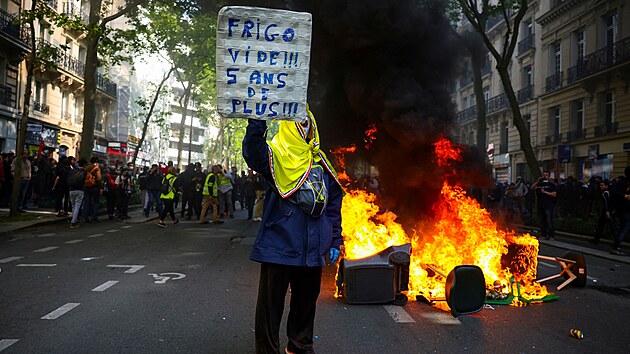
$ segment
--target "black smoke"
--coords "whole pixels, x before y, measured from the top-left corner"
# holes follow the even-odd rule
[[[460,46],[456,42],[444,10],[445,1],[433,0],[400,0],[394,1],[372,0],[285,0],[287,1],[239,2],[238,5],[264,6],[310,12],[313,16],[313,27],[309,89],[309,102],[318,122],[323,147],[328,150],[353,144],[363,148],[364,133],[372,123],[379,129],[371,149],[358,152],[369,164],[377,166],[386,207],[395,211],[408,226],[428,212],[441,187],[443,171],[438,171],[432,144],[441,136],[448,136],[451,131],[455,106],[452,102],[447,88],[461,60]],[[479,155],[467,151],[468,157]]]

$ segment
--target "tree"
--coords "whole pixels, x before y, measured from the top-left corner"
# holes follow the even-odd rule
[[[30,104],[32,93],[32,84],[34,75],[36,70],[44,71],[48,69],[57,68],[61,50],[66,50],[65,46],[56,47],[42,41],[38,42],[36,41],[35,19],[41,24],[45,21],[50,24],[58,27],[69,28],[75,28],[81,25],[75,20],[70,18],[65,14],[59,14],[44,3],[37,0],[33,0],[31,4],[30,10],[23,10],[20,14],[19,23],[28,25],[30,32],[29,40],[31,50],[26,59],[26,83],[24,92],[19,133],[17,139],[15,168],[11,199],[10,216],[15,216],[18,212],[18,202],[23,161],[23,156],[30,111]],[[49,33],[54,33],[53,29],[49,28]]]
[[[98,56],[99,46],[102,39],[107,36],[110,31],[109,24],[113,21],[138,9],[138,6],[147,2],[147,0],[127,0],[124,5],[112,13],[109,13],[108,7],[112,5],[110,1],[105,0],[89,0],[90,5],[88,22],[85,26],[86,36],[86,54],[84,76],[84,115],[80,147],[80,156],[87,159],[91,158],[94,142],[94,132],[96,117],[96,100],[97,78],[97,70],[101,63]]]
[[[531,143],[531,137],[521,113],[518,101],[510,78],[509,69],[517,43],[520,24],[528,9],[527,0],[499,0],[495,5],[489,0],[457,0],[461,11],[476,31],[481,35],[484,44],[496,61],[496,68],[499,75],[512,112],[513,122],[519,133],[520,142],[529,170],[534,180],[542,175],[539,165]],[[487,31],[488,19],[501,16],[505,23],[505,29],[502,35],[502,48],[496,48]],[[477,107],[481,107],[478,102]]]
[[[143,145],[146,135],[147,130],[157,102],[159,98],[163,92],[162,89],[164,85],[169,78],[171,74],[175,69],[171,68],[168,73],[164,75],[162,79],[158,85],[155,93],[145,117],[143,125],[142,134],[137,146],[136,146],[132,160],[132,164],[134,167],[140,149]],[[138,104],[143,107],[146,107],[146,102],[142,99]]]

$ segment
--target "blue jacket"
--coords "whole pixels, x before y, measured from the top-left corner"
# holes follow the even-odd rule
[[[328,189],[329,197],[325,212],[318,218],[313,217],[303,211],[300,207],[281,197],[275,188],[271,174],[267,143],[265,135],[266,129],[265,121],[250,120],[247,129],[242,148],[244,158],[250,168],[259,173],[266,179],[266,192],[264,202],[262,221],[250,258],[255,261],[295,266],[322,267],[326,265],[326,255],[331,247],[339,248],[343,243],[341,232],[341,205],[343,192],[332,176],[325,174],[324,180]]]

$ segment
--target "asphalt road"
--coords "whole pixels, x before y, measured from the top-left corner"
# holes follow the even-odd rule
[[[253,317],[257,290],[258,265],[248,259],[258,223],[243,220],[244,215],[240,210],[235,218],[222,225],[202,225],[186,222],[162,230],[153,223],[133,224],[115,222],[87,225],[71,230],[64,224],[39,227],[0,237],[0,351],[8,353],[254,353]],[[584,288],[567,287],[559,292],[560,299],[555,302],[524,307],[495,306],[472,315],[454,318],[448,313],[426,304],[411,302],[403,307],[389,307],[381,305],[348,305],[334,297],[334,268],[325,269],[316,322],[316,350],[320,353],[489,353],[545,353],[630,353],[630,265],[588,256],[588,285]],[[557,265],[544,260],[539,266],[539,277],[545,277],[558,271]],[[567,251],[542,245],[541,255],[561,256]],[[580,340],[568,335],[571,328],[583,330],[584,338]],[[562,282],[557,279],[546,283],[553,289]],[[280,341],[287,343],[283,333]]]

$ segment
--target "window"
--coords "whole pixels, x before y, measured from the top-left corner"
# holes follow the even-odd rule
[[[618,16],[616,12],[607,15],[603,17],[604,31],[604,35],[605,37],[603,43],[604,47],[611,47],[618,39]]]
[[[490,88],[487,86],[483,88],[484,101],[488,102],[487,101],[490,99]]]
[[[6,58],[2,57],[0,57],[0,85],[4,85],[5,84],[6,76]]]
[[[573,47],[572,50],[572,64],[578,63],[585,56],[586,52],[586,39],[585,32],[582,28],[581,30],[575,31],[572,36]]]
[[[46,102],[46,88],[47,86],[44,82],[40,81],[35,81],[34,101],[40,104],[45,104]]]
[[[562,71],[562,49],[561,42],[559,41],[551,45],[552,51],[552,64],[550,67],[551,72],[549,73],[552,75],[559,75]]]
[[[531,133],[531,115],[524,115],[523,118],[526,124],[526,127],[527,131]]]
[[[529,19],[523,23],[523,28],[524,30],[522,35],[524,39],[525,38],[531,36],[533,33],[533,26],[532,19]]]
[[[570,130],[574,133],[581,134],[584,127],[584,100],[576,100],[571,102],[571,113]]]
[[[599,97],[599,108],[598,125],[610,125],[615,122],[615,113],[616,97],[614,89],[600,94]]]
[[[96,114],[95,127],[95,131],[99,131],[101,132],[103,131],[104,115],[104,111],[103,111],[101,106],[97,104],[96,107]]]
[[[500,137],[500,153],[507,153],[508,151],[509,135],[509,131],[508,122],[502,122],[501,124]]]
[[[561,113],[560,106],[558,106],[550,108],[549,113],[549,118],[548,122],[549,134],[552,136],[559,136],[561,127]]]
[[[62,91],[61,106],[61,118],[66,120],[70,120],[72,118],[70,106],[70,101],[69,96],[70,96],[69,92],[65,91]]]
[[[73,112],[74,120],[76,124],[82,124],[82,123],[81,100],[77,97],[75,95],[74,100],[74,105]]]
[[[522,87],[525,88],[530,86],[531,84],[532,86],[532,69],[531,65],[530,65],[523,67]]]
[[[467,109],[469,107],[468,104],[468,97],[463,97],[462,100],[462,107],[463,109]]]
[[[469,97],[469,104],[468,108],[476,106],[476,99],[474,94],[471,94]]]

